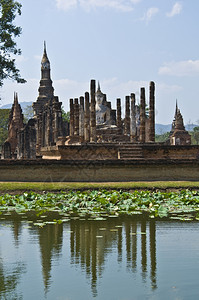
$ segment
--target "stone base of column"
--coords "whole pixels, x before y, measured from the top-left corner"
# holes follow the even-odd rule
[[[74,144],[81,144],[81,140],[80,136],[68,136],[65,142],[65,145]]]
[[[58,137],[56,144],[57,145],[65,145],[65,143],[67,139],[67,137]]]

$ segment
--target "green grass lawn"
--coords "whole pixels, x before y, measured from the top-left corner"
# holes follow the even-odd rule
[[[187,181],[155,181],[151,182],[89,182],[91,183],[85,182],[53,182],[55,183],[49,182],[0,182],[0,192],[2,193],[12,191],[49,191],[74,190],[97,189],[122,189],[129,190],[142,189],[146,190],[157,189],[163,190],[168,189],[199,189],[199,182]]]

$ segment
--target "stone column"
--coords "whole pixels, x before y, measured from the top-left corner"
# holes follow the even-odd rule
[[[90,140],[90,107],[89,98],[89,94],[87,91],[85,94],[85,105],[84,122],[84,136],[85,142],[89,142]]]
[[[79,133],[81,142],[85,141],[84,140],[84,98],[82,95],[80,98],[79,116]]]
[[[46,143],[45,141],[46,146],[51,146],[53,143],[53,136],[52,132],[53,130],[52,125],[53,127],[52,120],[52,103],[48,108],[46,112],[45,130]]]
[[[149,102],[149,142],[155,142],[155,83],[151,81],[150,83],[150,87]]]
[[[90,115],[90,142],[96,142],[96,108],[95,91],[96,89],[95,84],[95,80],[91,80],[90,92],[91,98]]]
[[[124,131],[125,135],[130,135],[130,97],[128,96],[126,96],[125,103],[125,133]]]
[[[63,136],[62,119],[62,112],[61,108],[62,102],[59,102],[59,100],[57,96],[54,96],[53,100],[52,111],[52,129],[53,139],[53,143],[56,143],[59,137]]]
[[[140,135],[139,140],[141,143],[145,143],[145,126],[146,128],[145,123],[145,88],[141,88],[141,92],[140,107]]]
[[[79,109],[78,98],[75,98],[74,101],[75,101],[74,104],[74,136],[79,136]]]
[[[117,124],[116,122],[118,129],[120,129],[122,128],[121,111],[121,100],[119,97],[117,100]]]
[[[37,117],[37,124],[36,122],[37,132],[36,147],[37,155],[39,152],[41,147],[42,141],[42,113],[39,113]]]
[[[131,142],[135,142],[136,140],[136,119],[135,104],[135,94],[133,93],[131,93],[131,114],[130,129]]]
[[[74,136],[74,106],[73,99],[70,99],[70,136]]]

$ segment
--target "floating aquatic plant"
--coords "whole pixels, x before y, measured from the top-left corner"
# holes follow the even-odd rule
[[[176,192],[167,192],[136,191],[132,192],[115,190],[111,191],[107,190],[94,190],[90,191],[75,191],[55,193],[44,193],[26,192],[21,195],[12,195],[6,194],[0,196],[0,214],[14,210],[19,214],[25,213],[28,211],[35,211],[38,218],[45,219],[45,213],[51,211],[59,213],[60,219],[53,220],[53,224],[65,222],[69,221],[71,214],[73,219],[85,218],[86,217],[90,220],[104,220],[108,217],[116,217],[122,214],[135,215],[148,214],[150,218],[163,218],[168,217],[172,219],[178,219],[186,221],[199,220],[199,192],[197,191],[184,190]],[[35,225],[42,227],[42,224],[50,224],[44,221],[42,222],[36,222]],[[178,216],[181,214],[188,214],[192,214],[192,216]]]

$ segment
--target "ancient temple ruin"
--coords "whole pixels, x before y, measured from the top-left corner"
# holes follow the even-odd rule
[[[70,111],[70,122],[68,123],[62,119],[62,102],[60,102],[58,97],[54,95],[54,89],[52,84],[50,62],[48,58],[45,43],[44,46],[44,51],[41,63],[41,78],[38,91],[40,92],[37,99],[33,104],[34,116],[24,125],[22,110],[19,103],[17,94],[14,95],[14,101],[9,118],[9,129],[8,138],[5,142],[2,148],[2,159],[45,159],[68,160],[76,161],[83,160],[128,160],[137,159],[137,160],[154,158],[154,153],[160,153],[156,157],[168,158],[168,152],[163,144],[159,144],[155,143],[155,84],[152,80],[149,84],[149,95],[146,95],[144,86],[140,88],[140,99],[135,98],[135,93],[130,92],[125,98],[125,111],[122,111],[122,99],[116,99],[116,109],[112,108],[111,102],[107,99],[107,95],[102,92],[99,81],[96,88],[96,81],[92,79],[90,83],[90,92],[86,91],[80,98],[69,99]],[[191,142],[190,136],[184,127],[183,120],[180,110],[177,107],[169,142],[170,145],[189,145]],[[135,102],[139,100],[139,104]]]
[[[95,80],[91,80],[90,89],[90,94],[86,91],[84,98],[82,95],[80,98],[70,99],[70,134],[66,139],[65,144],[77,144],[85,142],[96,143],[106,143],[110,142],[131,143],[141,142],[140,143],[150,142],[155,143],[155,115],[154,111],[155,103],[155,86],[154,82],[150,82],[149,111],[149,116],[146,115],[145,89],[141,87],[141,94],[140,105],[135,105],[135,94],[133,93],[129,96],[125,96],[125,116],[122,120],[121,101],[120,97],[117,100],[117,109],[115,110],[111,108],[111,102],[107,102],[106,95],[101,92],[99,82],[97,92],[96,89],[96,84]]]
[[[14,102],[11,109],[9,114],[8,131],[8,137],[2,146],[2,159],[14,159],[18,156],[17,155],[18,135],[20,130],[24,127],[24,122],[23,124],[24,118],[22,112],[21,106],[18,102],[18,97],[17,93],[14,93]]]
[[[178,109],[177,100],[176,103],[176,109],[174,119],[172,123],[172,127],[169,138],[169,143],[172,145],[187,145],[191,144],[191,135],[185,129],[185,128],[182,115],[179,108]]]
[[[3,146],[2,154],[2,158],[32,159],[41,158],[40,149],[44,147],[55,145],[59,137],[63,136],[63,134],[67,134],[67,125],[62,120],[61,102],[59,102],[58,96],[54,96],[54,89],[52,85],[50,64],[46,50],[46,46],[44,43],[44,51],[41,63],[41,77],[39,89],[39,95],[37,99],[33,104],[34,117],[29,120],[27,124],[23,124],[23,117],[21,108],[18,102],[17,96],[15,96],[14,103],[10,114],[8,139],[6,141]]]

